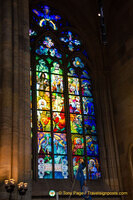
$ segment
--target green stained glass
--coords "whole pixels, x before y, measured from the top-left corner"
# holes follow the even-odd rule
[[[85,162],[85,158],[82,156],[73,156],[73,169],[74,177],[76,177],[79,166],[81,157]],[[86,166],[83,171],[84,176],[85,180],[87,178],[86,171]]]
[[[32,110],[32,90],[30,90],[30,107]]]
[[[37,125],[38,131],[51,131],[51,121],[50,112],[48,111],[37,111]]]
[[[83,134],[82,121],[82,115],[70,114],[70,119],[71,133],[74,133]]]
[[[52,59],[48,57],[48,58],[45,59],[47,60],[50,65],[53,61]]]
[[[51,67],[51,73],[62,75],[63,73],[62,69],[60,69],[60,64],[58,62],[54,62],[53,65],[53,67]]]
[[[42,59],[40,59],[38,64],[36,66],[36,71],[47,72],[48,72],[48,67],[46,66],[46,62]]]
[[[84,155],[84,141],[83,136],[75,134],[72,134],[72,154],[75,155]]]

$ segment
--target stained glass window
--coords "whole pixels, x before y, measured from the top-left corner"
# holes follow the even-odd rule
[[[36,8],[32,8],[31,26],[29,32],[31,43],[31,79],[30,81],[31,89],[30,93],[31,97],[31,124],[33,144],[33,162],[38,164],[38,173],[37,175],[38,179],[68,179],[75,176],[77,172],[80,158],[83,158],[86,165],[86,167],[83,172],[86,179],[97,179],[101,177],[99,157],[98,135],[96,129],[96,120],[93,93],[92,81],[90,76],[89,67],[87,60],[88,56],[84,56],[85,49],[82,51],[83,47],[78,35],[72,31],[68,25],[54,9],[52,9],[48,6],[39,4]],[[61,27],[65,28],[63,32]],[[71,143],[68,146],[68,141]]]

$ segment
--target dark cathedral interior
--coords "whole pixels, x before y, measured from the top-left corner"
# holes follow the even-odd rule
[[[53,200],[79,200],[83,199],[88,200],[102,199],[111,200],[133,200],[133,0],[115,0],[81,0],[0,0],[0,200]]]

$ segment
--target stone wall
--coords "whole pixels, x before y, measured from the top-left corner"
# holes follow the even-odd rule
[[[129,194],[126,199],[130,200],[133,199],[133,176],[131,167],[132,167],[130,160],[132,155],[130,150],[133,143],[133,28],[132,24],[133,16],[133,4],[132,0],[126,1],[104,1],[105,19],[106,19],[108,39],[108,60],[105,65],[108,65],[110,72],[111,91],[113,106],[114,117],[116,134],[118,145],[118,151],[120,159],[121,176],[123,185],[123,190],[128,192]]]
[[[0,198],[1,200],[9,198],[9,194],[5,191],[4,184],[4,180],[7,179],[14,178],[16,183],[15,191],[13,194],[13,199],[18,199],[17,184],[21,181],[29,183],[29,188],[27,196],[29,200],[31,197],[30,193],[31,173],[31,151],[30,124],[30,75],[29,71],[30,67],[29,39],[28,33],[29,25],[29,15],[28,8],[29,8],[27,0],[21,1],[13,0],[6,0],[4,1],[0,1],[0,25],[1,29],[0,36],[1,44],[0,53],[1,57],[0,76],[1,77],[0,84],[0,105],[1,109],[0,120]]]

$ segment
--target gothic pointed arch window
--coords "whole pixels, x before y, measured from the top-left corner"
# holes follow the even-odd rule
[[[98,138],[96,128],[94,101],[93,96],[92,81],[90,75],[89,66],[84,49],[83,51],[82,43],[77,34],[73,30],[69,24],[63,20],[61,16],[53,9],[43,4],[38,4],[32,9],[31,17],[30,30],[29,32],[31,44],[31,124],[33,143],[33,169],[38,179],[68,179],[76,175],[80,158],[82,157],[86,165],[84,172],[86,179],[97,179],[101,177],[99,158]]]

